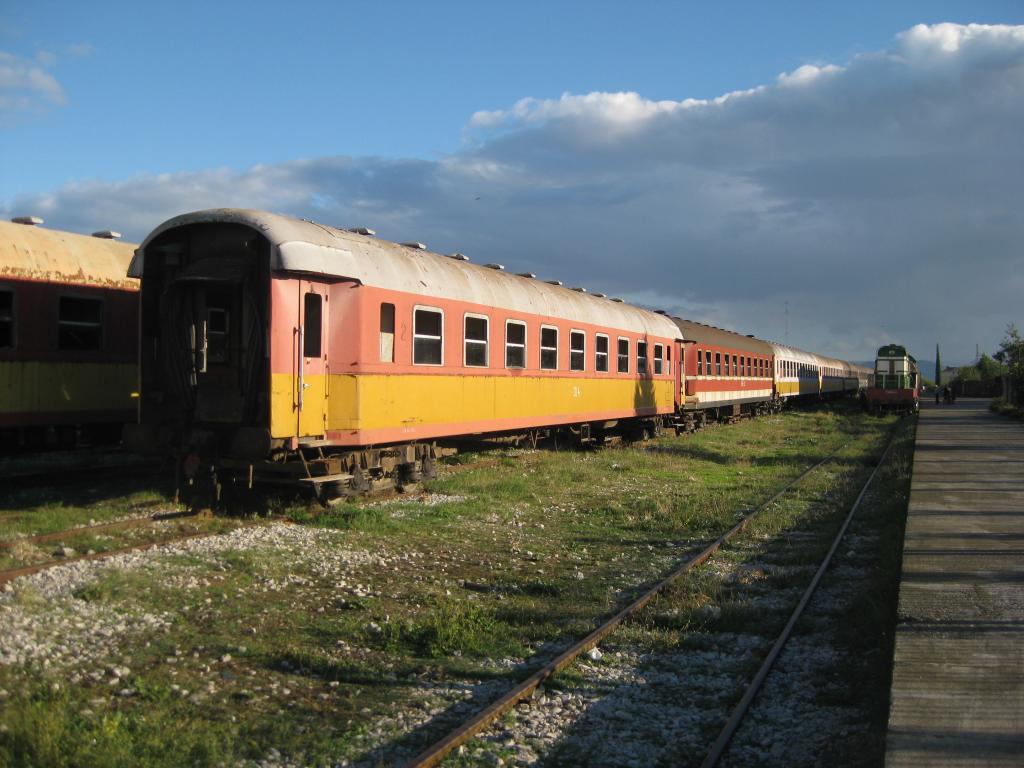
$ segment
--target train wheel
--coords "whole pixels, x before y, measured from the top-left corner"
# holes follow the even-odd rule
[[[437,475],[437,469],[433,458],[426,456],[421,460],[422,470],[422,474],[424,478],[435,478]]]

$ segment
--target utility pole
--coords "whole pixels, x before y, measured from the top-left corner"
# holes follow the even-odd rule
[[[787,299],[785,302],[785,328],[784,343],[788,346],[789,320],[789,303]]]

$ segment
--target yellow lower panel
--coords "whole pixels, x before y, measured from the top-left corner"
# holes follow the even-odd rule
[[[136,389],[137,376],[136,365],[129,363],[0,362],[0,413],[14,413],[131,410],[136,405],[130,394]]]
[[[450,423],[486,422],[519,418],[556,418],[580,414],[583,421],[590,414],[639,408],[672,408],[673,402],[672,380],[635,382],[627,380],[508,376],[502,377],[425,375],[406,376],[358,375],[333,374],[329,376],[327,404],[327,430],[379,429]],[[294,378],[286,374],[274,374],[272,379],[271,433],[275,438],[296,435],[297,416],[294,404]],[[315,424],[316,417],[305,412],[319,406],[308,396],[303,407],[303,426]],[[307,375],[308,393],[323,385]],[[304,432],[301,436],[320,433]]]

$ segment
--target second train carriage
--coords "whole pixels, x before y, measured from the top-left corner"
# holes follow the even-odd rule
[[[136,408],[132,395],[136,382],[138,281],[125,276],[135,246],[115,241],[112,231],[89,236],[42,228],[40,219],[26,218],[0,224],[0,444],[3,448],[73,446],[82,435],[91,441],[117,441],[123,424],[134,419]]]
[[[677,410],[679,330],[668,318],[615,300],[504,272],[499,265],[479,266],[426,251],[420,244],[394,244],[363,234],[257,211],[222,209],[182,215],[158,227],[137,250],[130,274],[142,278],[139,423],[126,431],[126,442],[137,449],[179,454],[186,476],[209,471],[252,479],[300,476],[318,487],[329,482],[358,489],[371,480],[403,479],[431,469],[434,440],[452,436],[521,432],[555,427],[585,433],[615,429],[652,429]]]
[[[683,367],[684,383],[680,406],[680,416],[686,428],[692,428],[711,418],[726,418],[748,413],[760,412],[770,408],[775,400],[773,388],[772,360],[773,350],[770,344],[750,336],[679,318],[673,318],[685,343]]]

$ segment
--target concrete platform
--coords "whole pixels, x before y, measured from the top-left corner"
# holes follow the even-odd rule
[[[886,766],[1024,766],[1024,426],[989,413],[987,400],[967,399],[950,406],[923,402],[917,433],[899,599],[899,610],[886,758]]]

